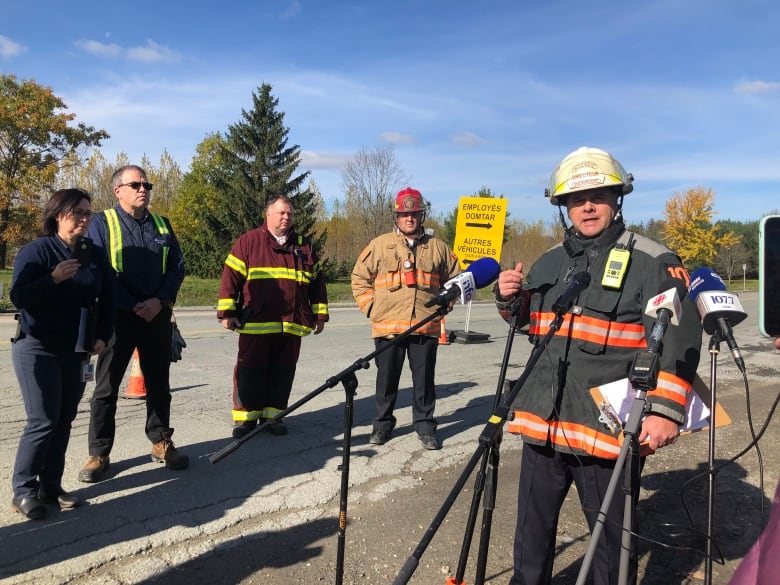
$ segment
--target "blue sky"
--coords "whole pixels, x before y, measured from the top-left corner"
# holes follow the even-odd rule
[[[112,137],[100,149],[110,161],[121,150],[136,162],[145,152],[155,163],[166,148],[186,171],[197,146],[209,132],[224,131],[251,105],[252,92],[264,82],[270,83],[290,131],[290,143],[302,147],[301,171],[309,169],[327,202],[343,198],[341,168],[358,150],[391,144],[410,182],[432,202],[434,213],[451,211],[461,196],[471,195],[484,186],[508,198],[511,216],[531,221],[552,219],[555,210],[542,195],[551,171],[568,152],[584,144],[610,150],[636,178],[634,192],[625,198],[625,217],[631,222],[663,217],[664,202],[674,193],[701,186],[714,190],[716,219],[752,220],[780,207],[780,41],[777,34],[780,6],[776,0],[521,1],[398,0],[394,1],[295,0],[224,2],[40,2],[5,2],[0,19],[0,71],[52,87],[82,122],[107,130]]]

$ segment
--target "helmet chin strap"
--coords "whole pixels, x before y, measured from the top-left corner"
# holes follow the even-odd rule
[[[425,212],[421,212],[421,215],[416,237],[419,237],[425,234],[424,223],[426,216]],[[393,217],[393,222],[396,233],[402,233],[398,224],[398,216],[394,212]]]
[[[574,235],[573,226],[569,226],[566,221],[565,217],[562,210],[564,206],[560,203],[558,203],[559,220],[563,228],[565,233],[569,235]]]

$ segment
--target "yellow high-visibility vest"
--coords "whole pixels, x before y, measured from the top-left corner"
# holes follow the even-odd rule
[[[104,211],[107,221],[109,236],[109,259],[114,270],[118,273],[123,272],[122,237],[121,228],[118,215],[116,209],[112,208]],[[160,216],[150,212],[150,214],[160,235],[168,235],[169,231],[164,219]],[[167,274],[167,259],[169,251],[169,246],[164,245],[162,249],[163,253],[162,258],[162,274]]]

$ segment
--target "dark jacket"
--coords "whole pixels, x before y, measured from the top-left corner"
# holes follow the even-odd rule
[[[303,337],[311,333],[318,320],[325,322],[329,319],[327,296],[324,276],[320,269],[320,263],[309,241],[292,230],[287,234],[286,244],[279,244],[264,224],[240,236],[234,244],[226,260],[220,287],[217,315],[219,319],[241,315],[241,308],[248,307],[243,317],[244,326],[237,331],[243,334],[278,334],[285,333]]]
[[[60,262],[73,258],[72,252],[58,236],[48,236],[36,239],[23,247],[15,258],[10,296],[11,301],[20,312],[20,334],[36,338],[48,349],[56,353],[67,354],[73,352],[77,341],[82,308],[88,307],[98,300],[95,331],[95,338],[108,342],[112,333],[116,299],[113,273],[104,256],[93,251],[89,265],[78,270],[72,278],[55,285],[51,273]]]
[[[565,243],[555,246],[533,264],[522,286],[531,293],[529,335],[535,343],[548,331],[555,314],[551,307],[567,287],[573,275],[581,271],[590,272],[591,283],[577,298],[574,311],[567,312],[564,322],[531,372],[514,405],[518,409],[508,431],[522,434],[525,441],[543,445],[549,440],[557,450],[607,458],[616,458],[620,449],[618,439],[599,419],[599,411],[589,391],[593,388],[628,377],[634,357],[641,351],[646,351],[648,339],[656,317],[644,315],[648,300],[669,287],[670,278],[680,281],[681,288],[688,285],[688,276],[678,256],[666,248],[642,236],[629,233],[619,221],[594,240],[583,240],[570,236]],[[669,326],[663,340],[657,388],[646,393],[651,412],[680,423],[684,422],[685,408],[700,358],[701,328],[696,308],[687,296],[683,301],[679,326]],[[601,285],[610,251],[619,243],[627,243],[633,237],[627,273],[619,290]]]
[[[148,211],[142,220],[137,220],[120,207],[116,206],[121,235],[122,270],[117,275],[118,309],[130,312],[137,303],[150,298],[158,298],[165,304],[174,305],[180,287],[185,275],[184,259],[178,241],[168,220],[163,218],[168,230],[168,234],[161,234]],[[111,250],[109,232],[106,211],[93,215],[88,232],[95,245],[111,261]],[[164,247],[167,247],[166,270],[163,274],[163,263]]]

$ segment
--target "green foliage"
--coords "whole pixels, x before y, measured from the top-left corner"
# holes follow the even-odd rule
[[[333,261],[327,259],[323,261],[322,270],[325,276],[326,282],[333,282],[342,279],[348,279],[351,277],[351,273],[357,259],[345,259]]]
[[[97,130],[82,123],[74,124],[75,114],[65,112],[66,104],[47,87],[42,86],[31,80],[17,81],[16,76],[0,74],[0,268],[5,268],[9,243],[19,245],[27,241],[34,226],[24,220],[37,217],[37,212],[45,197],[42,193],[50,191],[61,163],[76,154],[81,147],[96,146],[109,136],[105,130]],[[16,208],[22,208],[22,213],[15,213]]]
[[[187,274],[196,277],[217,278],[221,275],[223,264],[232,243],[231,234],[223,231],[215,232],[207,221],[227,200],[220,196],[217,185],[224,170],[224,152],[225,142],[220,133],[208,135],[197,147],[190,170],[183,178],[169,214],[170,219],[179,240],[184,255]]]

